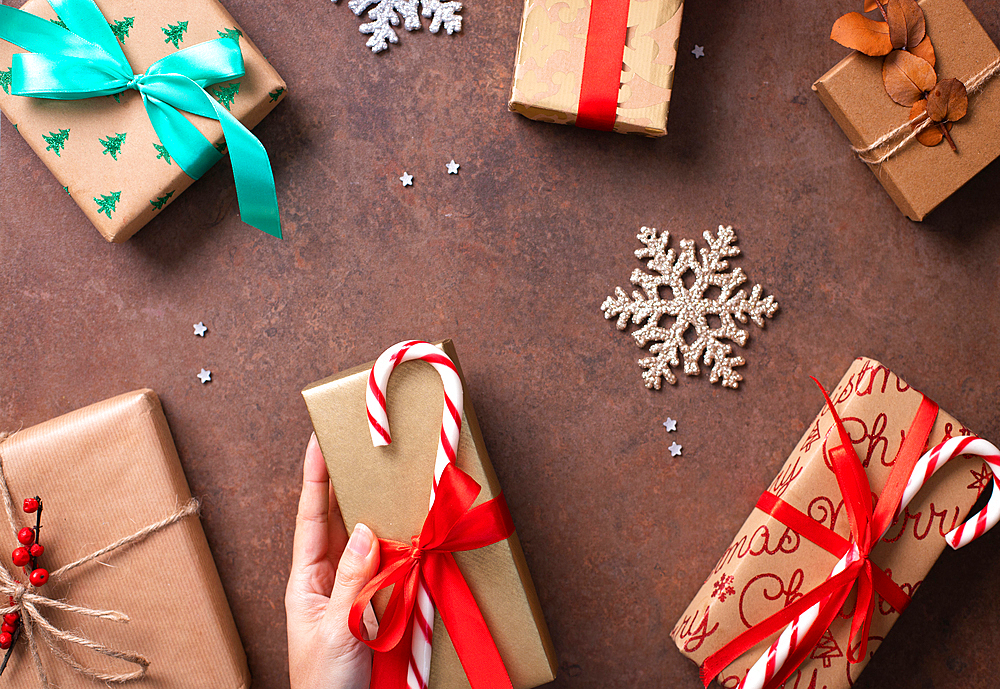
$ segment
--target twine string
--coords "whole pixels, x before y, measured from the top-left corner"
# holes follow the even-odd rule
[[[93,680],[109,683],[123,683],[142,678],[147,672],[149,660],[140,654],[113,649],[83,636],[55,627],[39,609],[43,607],[116,622],[129,622],[129,617],[122,612],[89,608],[75,605],[39,594],[34,586],[20,582],[4,567],[0,565],[0,594],[13,598],[13,604],[0,608],[0,615],[12,612],[20,612],[22,628],[42,689],[48,689],[52,686],[45,672],[39,651],[40,642],[58,659],[78,673]],[[199,504],[195,498],[167,517],[113,543],[60,568],[50,574],[50,579],[58,578],[71,570],[109,553],[139,542],[198,512]],[[137,667],[130,672],[110,673],[85,666],[60,647],[60,643],[77,645],[109,658],[121,660]],[[11,533],[16,539],[17,527],[13,502],[5,471],[3,456],[0,452],[0,494]],[[0,445],[12,434],[0,431]]]
[[[911,123],[908,121],[879,137],[869,145],[864,147],[851,147],[861,160],[870,165],[877,165],[883,163],[915,139],[924,130],[936,124],[926,119],[910,131],[908,135],[897,142],[888,150],[881,154],[873,155],[877,150],[893,142],[905,131],[911,128]],[[1000,73],[1000,58],[997,58],[978,73],[964,82],[968,93],[971,95],[978,92],[993,77]]]

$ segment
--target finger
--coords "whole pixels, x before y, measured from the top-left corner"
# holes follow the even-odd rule
[[[329,487],[328,536],[329,543],[327,555],[334,567],[341,557],[348,540],[348,535],[332,482]]]
[[[306,568],[326,558],[329,547],[330,486],[326,466],[314,432],[306,448],[303,469],[303,484],[298,509],[293,545],[293,553],[292,564],[293,570]]]
[[[327,621],[339,643],[352,643],[353,637],[348,628],[347,622],[353,603],[364,587],[377,572],[379,561],[379,549],[378,542],[371,530],[364,524],[359,523],[352,534],[340,560],[335,581],[326,612]]]

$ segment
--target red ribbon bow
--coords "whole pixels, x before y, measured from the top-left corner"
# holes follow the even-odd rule
[[[866,657],[870,626],[877,593],[899,613],[911,602],[909,596],[880,568],[869,560],[870,553],[892,523],[908,480],[924,449],[938,412],[938,405],[925,396],[895,458],[892,469],[876,505],[872,503],[872,494],[867,475],[840,417],[825,390],[819,385],[838,431],[840,444],[827,452],[843,498],[851,530],[850,542],[769,492],[763,494],[757,506],[817,545],[840,558],[851,552],[847,567],[840,573],[829,578],[793,603],[746,631],[703,662],[701,676],[705,686],[735,660],[759,643],[779,632],[808,609],[820,603],[818,618],[797,643],[779,672],[765,685],[765,689],[779,688],[809,655],[834,621],[856,583],[858,592],[853,615],[847,656],[850,663],[859,663]],[[860,634],[858,652],[854,653],[850,643]]]
[[[476,481],[449,463],[440,476],[435,498],[419,535],[412,538],[410,543],[379,539],[381,560],[378,574],[366,585],[353,604],[349,618],[349,626],[353,634],[375,651],[371,689],[397,689],[406,685],[418,581],[422,577],[446,628],[473,689],[511,689],[511,681],[480,610],[453,556],[454,552],[478,549],[509,538],[515,531],[503,494],[476,507],[471,507],[482,489]],[[361,634],[362,615],[376,592],[393,585],[393,590],[374,639],[366,641]]]

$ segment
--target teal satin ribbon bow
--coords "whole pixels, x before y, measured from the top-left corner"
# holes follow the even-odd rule
[[[132,88],[141,94],[151,125],[169,154],[186,174],[197,180],[223,156],[180,111],[220,121],[230,154],[242,221],[280,239],[281,233],[274,178],[265,148],[254,135],[204,90],[206,86],[244,76],[245,68],[238,41],[227,37],[209,41],[173,53],[152,64],[144,74],[134,74],[110,26],[92,0],[47,0],[69,30],[31,14],[0,4],[0,38],[31,52],[13,54],[11,76],[11,94],[59,100],[74,100],[117,94]]]

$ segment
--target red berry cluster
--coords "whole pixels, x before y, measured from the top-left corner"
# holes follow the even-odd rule
[[[42,500],[37,497],[24,499],[23,508],[24,512],[29,514],[36,513],[36,527],[25,527],[18,532],[17,539],[21,545],[12,552],[11,558],[14,565],[23,568],[33,586],[40,587],[48,581],[49,575],[47,570],[37,566],[37,560],[44,552],[44,547],[38,542],[41,528]],[[3,623],[0,627],[0,649],[9,649],[15,643],[20,631],[20,613],[15,611],[4,615]],[[14,605],[13,596],[9,604]]]
[[[20,613],[15,611],[4,615],[3,618],[2,631],[0,631],[0,649],[9,649],[12,645],[19,634],[20,626]],[[10,605],[14,605],[13,596],[9,596]]]

